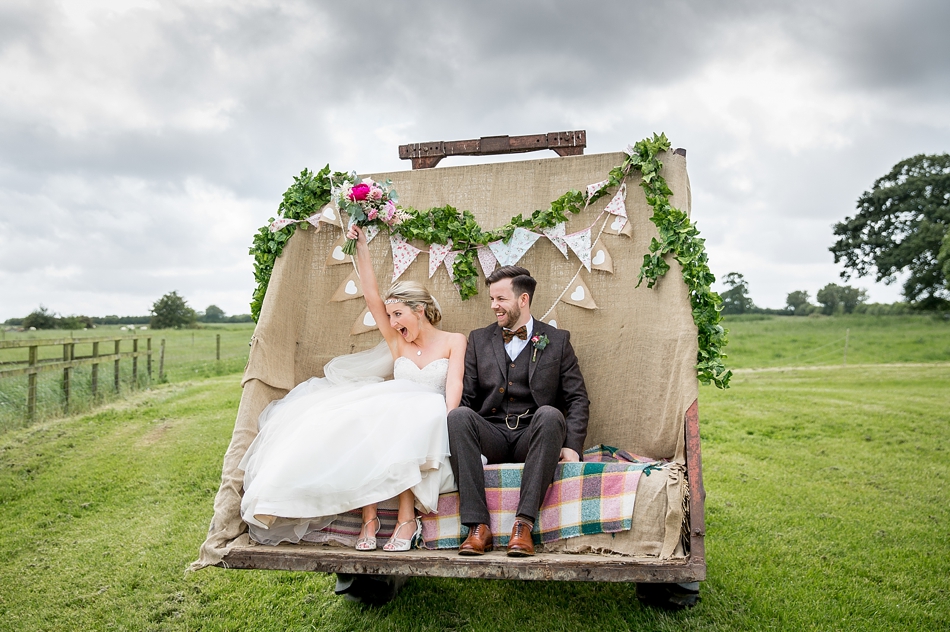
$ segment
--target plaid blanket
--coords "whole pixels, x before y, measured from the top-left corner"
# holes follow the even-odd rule
[[[637,456],[616,448],[599,445],[584,451],[584,462],[558,464],[555,474],[555,480],[548,489],[532,534],[535,544],[550,543],[561,539],[591,534],[620,532],[631,528],[637,486],[640,476],[665,466],[665,462]],[[507,546],[520,494],[520,486],[523,464],[499,464],[485,466],[486,496],[495,543],[500,546]],[[469,530],[460,523],[458,493],[440,495],[437,513],[422,515],[424,547],[430,549],[458,548]],[[358,510],[344,514],[323,530],[308,533],[303,539],[309,542],[335,542],[352,546],[359,532],[362,514]],[[385,503],[380,505],[381,529],[378,537],[388,537],[395,526],[395,504]]]

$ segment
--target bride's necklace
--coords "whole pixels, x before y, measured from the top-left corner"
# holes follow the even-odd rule
[[[422,354],[422,352],[421,348],[419,349],[417,349],[416,355],[419,356],[423,355]],[[418,347],[418,345],[413,341],[411,344]]]

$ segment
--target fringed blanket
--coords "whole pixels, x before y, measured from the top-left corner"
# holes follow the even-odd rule
[[[539,545],[582,535],[620,532],[631,528],[637,486],[640,476],[665,466],[665,462],[639,457],[609,446],[598,445],[585,451],[583,462],[558,464],[555,474],[555,480],[548,489],[533,531],[534,542]],[[496,545],[506,547],[512,527],[519,498],[523,464],[498,464],[485,466],[486,496],[490,513],[491,527]],[[460,523],[458,493],[441,494],[437,513],[422,515],[424,547],[430,549],[458,548],[469,530]],[[352,511],[342,515],[325,529],[307,534],[303,540],[311,542],[336,542],[347,545],[354,544],[362,523],[360,511]],[[388,537],[395,526],[395,505],[387,509],[388,503],[380,506],[381,529],[378,537]]]

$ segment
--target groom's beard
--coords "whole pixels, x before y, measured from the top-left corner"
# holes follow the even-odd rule
[[[518,322],[521,317],[521,312],[520,308],[516,307],[511,310],[505,311],[498,323],[504,328],[510,329]]]

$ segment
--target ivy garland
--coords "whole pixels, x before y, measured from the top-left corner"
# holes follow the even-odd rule
[[[408,240],[421,240],[427,245],[452,243],[453,250],[459,251],[453,267],[453,279],[464,301],[478,293],[476,260],[478,247],[500,239],[508,242],[518,226],[537,233],[568,220],[568,213],[577,214],[621,183],[633,169],[639,170],[646,199],[654,211],[651,220],[658,228],[660,239],[651,239],[650,254],[645,255],[638,279],[638,287],[646,279],[650,289],[671,268],[664,257],[669,253],[681,265],[683,278],[689,290],[694,321],[698,329],[697,377],[702,384],[714,383],[717,388],[728,388],[732,372],[725,369],[723,362],[727,331],[721,325],[721,297],[710,288],[715,279],[708,266],[708,257],[698,230],[685,213],[668,203],[672,192],[659,172],[663,165],[656,156],[672,147],[664,134],[654,135],[630,147],[622,164],[610,170],[605,186],[589,196],[585,192],[570,190],[552,202],[548,209],[535,211],[527,218],[519,214],[502,227],[489,231],[481,228],[470,211],[461,211],[449,205],[422,211],[411,208],[402,208],[408,217],[392,229]],[[318,212],[330,201],[330,169],[328,165],[315,174],[305,168],[284,195],[277,213],[285,218],[304,220]],[[270,218],[267,225],[257,231],[249,253],[255,257],[255,279],[258,284],[251,301],[252,318],[257,322],[275,261],[298,225],[306,231],[308,223],[290,224],[273,233],[269,227],[275,218]],[[333,177],[346,175],[338,172]]]

